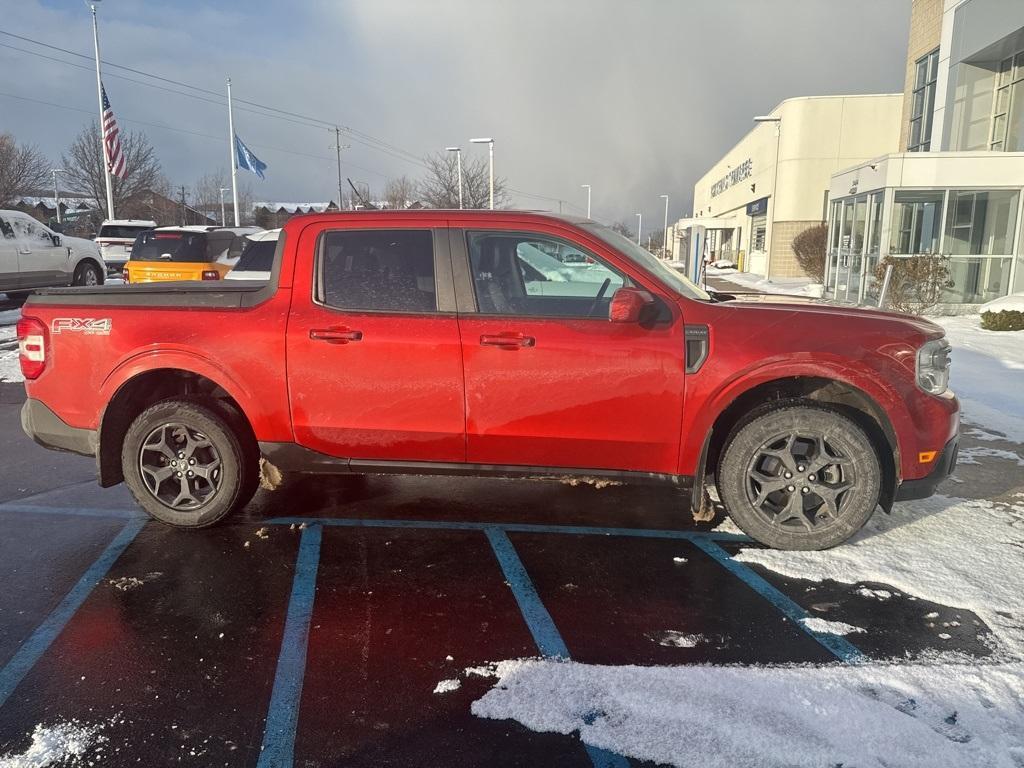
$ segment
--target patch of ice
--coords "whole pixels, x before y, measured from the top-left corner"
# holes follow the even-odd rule
[[[654,638],[659,645],[667,647],[688,648],[694,648],[699,644],[705,642],[705,636],[701,634],[690,634],[679,631],[669,630],[659,634]]]
[[[718,533],[723,533],[741,535],[745,535],[733,521],[730,517],[726,516],[720,524],[713,529],[713,532]]]
[[[25,752],[18,754],[9,753],[0,757],[0,768],[45,768],[59,764],[66,765],[80,764],[80,759],[90,749],[106,740],[100,733],[102,726],[87,726],[77,721],[74,720],[49,726],[36,725],[32,734],[32,742]]]
[[[819,581],[827,579],[850,584],[867,582],[888,584],[907,594],[939,604],[971,610],[986,623],[1014,656],[1024,655],[1024,535],[1024,519],[1018,506],[979,500],[964,500],[939,495],[919,501],[896,504],[891,515],[875,514],[865,527],[844,545],[824,552],[790,552],[762,549],[742,549],[735,558],[743,562],[757,564],[789,577]]]
[[[866,587],[860,587],[857,591],[858,594],[864,597],[875,598],[879,600],[887,600],[891,598],[893,593],[891,591],[882,589],[873,589]]]
[[[801,624],[811,631],[821,633],[837,635],[845,635],[866,632],[863,628],[858,627],[839,621],[830,621],[825,619],[814,617],[807,617],[800,620]]]
[[[673,557],[673,562],[677,564],[684,564],[688,562],[688,560],[686,557],[678,556]]]
[[[470,708],[479,717],[514,720],[535,731],[568,734],[578,732],[585,743],[636,759],[679,766],[700,765],[704,768],[755,768],[778,765],[815,767],[839,765],[914,768],[961,768],[965,766],[1014,766],[1024,760],[1024,665],[1019,663],[982,666],[943,664],[801,666],[789,668],[685,666],[662,667],[598,666],[541,660],[512,660],[497,664],[498,682]]]
[[[434,694],[441,694],[454,691],[460,688],[462,682],[458,679],[446,679],[437,683],[436,687],[433,691]]]
[[[977,460],[980,457],[987,457],[1003,459],[1016,462],[1020,466],[1024,466],[1024,459],[1016,452],[984,446],[972,446],[974,447],[961,448],[958,455],[957,464],[976,465],[982,463]]]

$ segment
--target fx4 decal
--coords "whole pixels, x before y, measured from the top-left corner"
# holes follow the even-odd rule
[[[51,332],[55,335],[68,332],[83,333],[89,335],[109,335],[112,328],[112,320],[108,318],[54,318],[51,323]]]

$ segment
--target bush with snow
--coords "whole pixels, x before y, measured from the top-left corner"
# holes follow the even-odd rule
[[[986,304],[981,307],[981,325],[985,330],[1000,331],[1011,331],[1024,330],[1024,293],[1016,293],[995,300]]]

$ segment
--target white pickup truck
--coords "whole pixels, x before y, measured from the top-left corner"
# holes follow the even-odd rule
[[[37,288],[76,285],[101,285],[104,281],[104,265],[97,246],[92,241],[56,233],[27,214],[12,210],[0,210],[0,293],[17,293]]]

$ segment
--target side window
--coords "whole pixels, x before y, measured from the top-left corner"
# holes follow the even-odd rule
[[[626,276],[577,247],[554,238],[526,233],[469,232],[467,241],[478,305],[483,314],[495,314],[546,317],[606,317],[611,298],[617,289],[631,283]]]
[[[316,300],[329,307],[346,310],[365,310],[424,313],[437,311],[434,265],[433,238],[430,230],[392,230],[378,229],[329,231],[321,235],[318,251]]]
[[[13,229],[10,224],[5,221],[4,219],[0,218],[0,231],[5,239],[9,239],[11,240],[15,239],[15,234]]]

